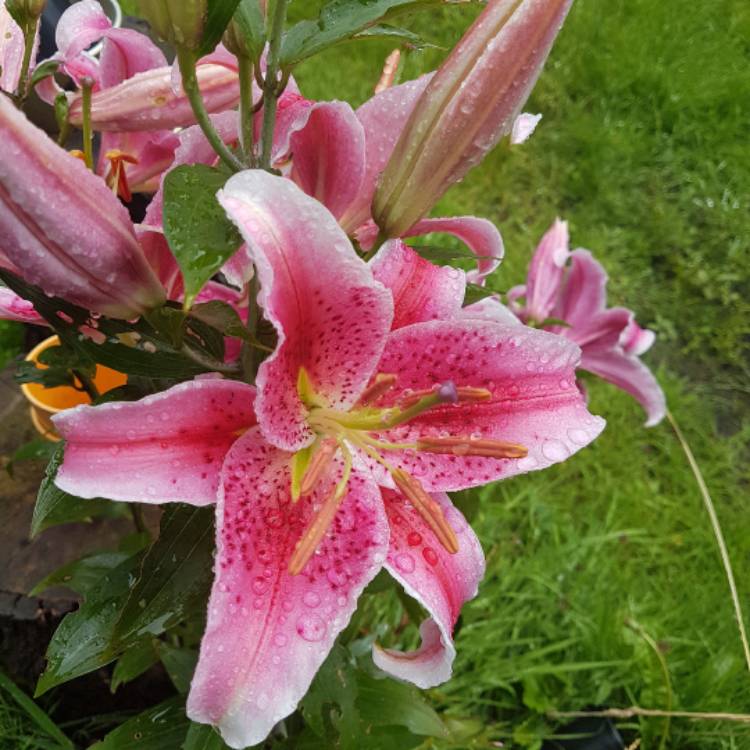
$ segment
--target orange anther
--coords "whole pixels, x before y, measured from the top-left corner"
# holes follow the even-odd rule
[[[524,458],[528,453],[528,449],[522,445],[499,440],[478,438],[447,436],[449,437],[423,437],[417,440],[416,446],[418,451],[440,454],[448,454],[460,456],[475,456],[497,458]]]

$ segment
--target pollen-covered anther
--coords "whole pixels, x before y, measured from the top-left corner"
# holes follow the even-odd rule
[[[458,540],[454,531],[446,519],[440,506],[426,491],[417,479],[400,468],[394,468],[391,473],[394,482],[398,488],[420,514],[442,546],[451,554],[457,553],[459,548]]]
[[[106,179],[107,183],[114,193],[128,203],[132,198],[132,195],[126,174],[125,163],[138,164],[138,159],[128,154],[117,149],[112,149],[105,152],[105,157],[110,163],[110,167]]]
[[[346,493],[340,492],[337,488],[331,492],[305,532],[298,542],[288,564],[288,571],[290,575],[298,575],[303,569],[315,552],[333,521]]]
[[[441,403],[463,403],[482,402],[490,400],[492,395],[488,389],[466,386],[456,386],[450,381],[437,385],[429,390],[422,390],[411,393],[401,398],[399,402],[402,408],[408,408],[428,395],[435,394],[439,395]]]
[[[300,485],[300,495],[305,496],[311,494],[322,477],[330,465],[335,455],[339,445],[335,439],[325,439],[320,445],[313,455]]]
[[[372,403],[382,396],[397,382],[397,377],[395,374],[379,373],[375,377],[373,383],[364,390],[359,399],[358,404],[364,406]]]
[[[528,453],[528,449],[522,445],[499,440],[483,438],[459,437],[446,436],[448,437],[423,437],[417,440],[416,449],[423,452],[441,454],[450,454],[458,456],[474,456],[494,458],[508,458],[515,459],[525,457]]]

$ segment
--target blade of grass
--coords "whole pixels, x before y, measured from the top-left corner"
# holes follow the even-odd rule
[[[72,742],[37,704],[19,688],[15,685],[9,677],[0,670],[0,688],[7,692],[29,716],[40,729],[59,743],[60,747],[66,750],[74,750],[74,746]]]

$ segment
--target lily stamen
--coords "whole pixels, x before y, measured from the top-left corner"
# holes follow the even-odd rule
[[[458,552],[459,546],[455,533],[445,517],[439,504],[427,493],[418,480],[400,468],[392,470],[391,475],[396,485],[419,513],[440,543],[449,553],[454,554]]]
[[[522,445],[494,439],[446,436],[448,437],[422,437],[416,441],[416,450],[425,452],[440,454],[450,454],[458,456],[475,456],[495,458],[524,458],[528,453],[528,449]]]
[[[317,513],[312,522],[298,542],[288,564],[288,571],[290,575],[294,576],[299,574],[313,555],[330,527],[337,512],[346,494],[346,489],[351,473],[353,460],[350,451],[341,443],[345,463],[343,473],[341,478],[324,502],[322,507]]]
[[[492,396],[491,392],[484,388],[464,386],[454,386],[449,380],[448,382],[428,390],[417,391],[402,398],[400,401],[401,406],[407,408],[416,403],[421,399],[435,393],[443,393],[445,402],[460,403],[482,402],[490,400]],[[453,387],[451,397],[448,397],[448,393],[447,389],[451,386]]]
[[[358,404],[363,406],[371,403],[375,401],[387,392],[397,381],[397,376],[393,374],[379,373],[375,377],[374,382],[369,386],[365,390],[359,398]]]
[[[325,439],[320,445],[313,455],[301,482],[300,491],[301,496],[310,495],[330,465],[339,447],[338,442],[334,439]]]
[[[138,164],[138,159],[117,149],[107,150],[105,154],[106,159],[110,161],[110,168],[106,178],[107,183],[115,194],[121,198],[126,202],[132,201],[132,195],[126,174],[125,163]]]

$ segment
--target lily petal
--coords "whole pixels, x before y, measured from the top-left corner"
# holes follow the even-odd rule
[[[25,299],[19,296],[14,292],[6,287],[0,286],[0,319],[10,320],[25,323],[40,325],[48,325],[45,319],[40,316],[36,311],[32,303]]]
[[[534,254],[528,272],[526,288],[526,310],[528,317],[538,322],[542,322],[551,316],[559,295],[565,272],[565,266],[570,256],[568,226],[566,221],[556,220],[542,238]],[[562,318],[568,322],[568,318]]]
[[[349,105],[343,102],[322,102],[311,107],[306,124],[291,136],[291,149],[293,156],[291,178],[299,187],[322,203],[338,220],[359,192],[365,169],[365,137],[364,128]]]
[[[163,52],[145,35],[131,29],[112,28],[107,31],[100,59],[101,76],[100,81],[103,89],[117,85],[139,73],[166,66],[167,62]]]
[[[403,236],[407,237],[418,236],[434,232],[451,234],[466,244],[477,256],[477,269],[467,273],[467,281],[481,284],[486,276],[493,272],[500,264],[504,255],[504,245],[500,233],[493,223],[486,219],[472,216],[460,217],[423,219],[409,229]]]
[[[382,491],[391,531],[389,552],[385,567],[404,588],[408,594],[417,600],[432,616],[420,625],[422,644],[418,650],[407,653],[373,647],[373,660],[379,668],[400,679],[407,680],[422,688],[429,688],[444,682],[450,678],[456,651],[452,640],[452,632],[463,604],[476,596],[478,585],[484,574],[484,557],[479,541],[461,513],[453,505],[447,495],[441,493],[433,495],[456,533],[459,544],[459,551],[452,555],[434,541],[432,534],[422,518],[399,493],[384,489]]]
[[[494,297],[487,297],[463,308],[460,317],[467,319],[477,319],[495,322],[504,325],[511,325],[520,326],[522,323],[511,310]]]
[[[437,266],[421,257],[412,249],[399,240],[393,240],[385,243],[370,262],[374,278],[390,290],[393,297],[394,307],[392,330],[422,321],[453,318],[460,312],[465,292],[465,272],[448,266]]]
[[[136,74],[115,86],[92,93],[91,114],[92,128],[102,131],[124,131],[159,130],[192,125],[195,121],[189,101],[183,93],[177,94],[171,89],[171,67],[161,67]],[[220,65],[210,63],[197,65],[197,76],[207,112],[214,113],[233,108],[239,102],[239,86],[237,72]],[[69,121],[78,127],[82,124],[82,97],[78,94],[70,99]]]
[[[25,46],[23,31],[11,16],[7,9],[4,0],[0,5],[0,89],[12,94],[18,86],[20,77]],[[36,57],[36,48],[32,57]]]
[[[656,379],[647,366],[640,361],[636,356],[627,354],[621,349],[601,349],[591,350],[587,348],[583,353],[580,366],[629,393],[641,404],[647,415],[646,427],[657,425],[666,414],[666,401],[664,393]]]
[[[532,135],[542,118],[542,114],[521,113],[514,121],[511,133],[510,140],[511,145],[519,145],[523,143]]]
[[[111,22],[104,12],[100,3],[93,0],[82,0],[67,8],[60,18],[55,30],[55,41],[58,49],[65,59],[72,59],[102,37],[112,26]]]
[[[113,402],[93,407],[83,406],[62,412],[53,418],[56,429],[66,441],[64,461],[54,482],[65,491],[82,498],[104,497],[114,500],[152,503],[183,502],[195,505],[206,505],[215,502],[221,466],[227,452],[240,433],[255,424],[253,409],[255,388],[233,380],[201,379],[180,384],[158,394],[133,402]]]
[[[382,433],[382,439],[392,443],[412,443],[423,437],[478,437],[499,440],[526,447],[528,455],[522,458],[487,458],[456,453],[438,454],[419,451],[383,451],[382,455],[393,465],[404,469],[419,480],[427,491],[446,491],[463,489],[513,475],[543,468],[566,459],[593,440],[604,428],[604,420],[589,413],[575,384],[575,371],[580,355],[580,348],[563,337],[517,325],[507,326],[476,320],[424,322],[391,332],[377,372],[398,374],[398,382],[378,405],[397,404],[402,392],[422,391],[451,380],[456,386],[486,389],[492,395],[485,401],[461,402],[433,408],[408,422]],[[376,467],[372,469],[386,486],[392,486],[389,476]]]
[[[164,301],[164,292],[137,242],[128,213],[99,177],[92,174],[83,163],[60,148],[18,111],[6,97],[0,95],[0,126],[4,140],[4,157],[0,162],[0,247],[25,278],[51,294],[55,294],[85,307],[115,317],[132,318]]]
[[[291,576],[287,569],[296,544],[313,517],[314,502],[319,502],[339,475],[335,472],[314,495],[292,504],[290,496],[290,455],[267,444],[258,428],[248,431],[231,449],[224,464],[217,511],[217,543],[216,576],[209,604],[207,625],[187,705],[187,714],[193,721],[215,724],[230,747],[243,748],[261,742],[277,722],[292,712],[307,690],[313,677],[355,609],[358,596],[382,566],[387,551],[388,527],[377,486],[365,474],[353,473],[346,494],[329,531],[313,557],[299,575]]]
[[[256,409],[261,428],[269,441],[286,450],[297,450],[310,444],[315,438],[306,421],[307,411],[296,391],[300,368],[304,367],[317,394],[334,409],[353,405],[366,385],[381,354],[392,319],[393,307],[390,293],[372,277],[371,269],[357,256],[345,234],[328,211],[289,180],[257,169],[233,175],[216,197],[242,233],[258,273],[261,291],[257,300],[278,332],[278,349],[260,365],[257,378],[258,394]]]

